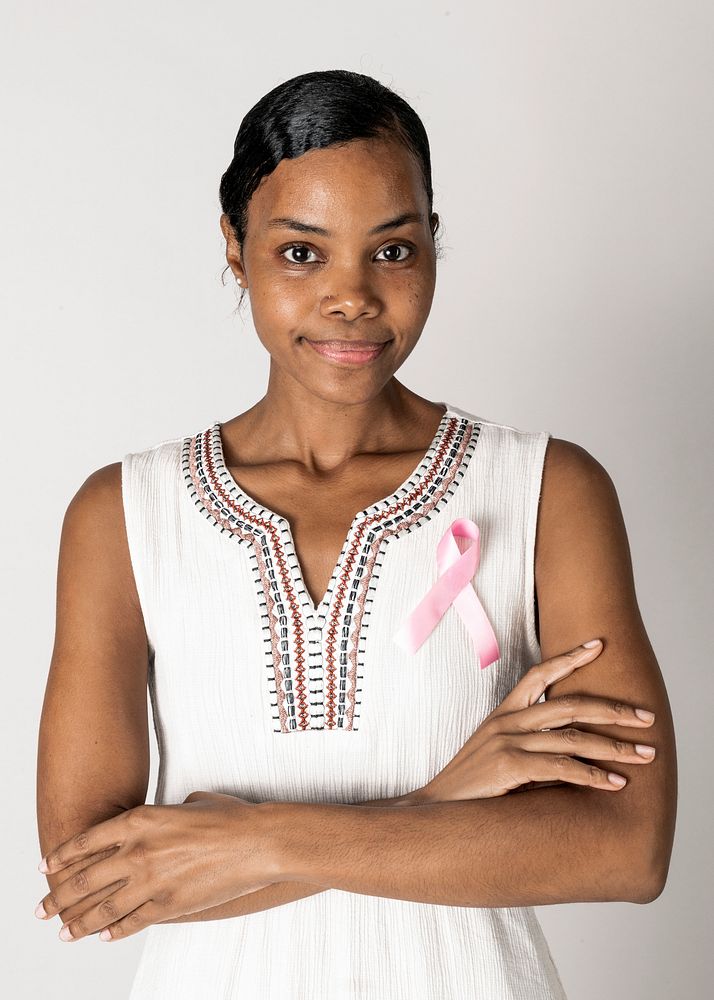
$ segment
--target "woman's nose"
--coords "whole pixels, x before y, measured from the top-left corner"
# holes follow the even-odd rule
[[[350,320],[379,315],[383,306],[379,299],[366,281],[353,278],[350,280],[346,275],[339,282],[338,290],[334,290],[331,294],[324,295],[320,303],[320,313],[326,317],[339,317]],[[335,289],[335,281],[331,285]]]

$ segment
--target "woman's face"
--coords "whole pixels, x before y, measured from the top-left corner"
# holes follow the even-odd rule
[[[377,394],[409,355],[419,339],[432,305],[437,263],[432,232],[436,227],[437,215],[428,216],[428,201],[417,161],[401,143],[385,139],[356,140],[342,146],[310,151],[298,158],[282,160],[271,174],[264,178],[249,202],[247,230],[243,247],[238,246],[226,215],[221,216],[221,226],[227,241],[227,258],[234,274],[249,290],[253,320],[258,336],[272,358],[271,377],[287,377],[323,399],[344,402],[364,402]]]

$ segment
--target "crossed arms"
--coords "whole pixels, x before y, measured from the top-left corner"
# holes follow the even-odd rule
[[[586,451],[571,443],[552,438],[547,449],[536,544],[536,583],[543,660],[598,635],[606,646],[597,660],[549,688],[548,699],[572,693],[593,694],[648,708],[658,717],[646,736],[657,748],[657,759],[646,767],[619,763],[617,770],[629,779],[625,788],[615,793],[567,784],[493,798],[412,805],[401,799],[354,805],[290,803],[265,803],[276,883],[222,905],[178,919],[205,920],[253,913],[331,888],[411,900],[469,906],[517,906],[576,901],[650,901],[659,895],[666,881],[676,814],[676,757],[673,724],[664,682],[638,610],[626,531],[614,487],[605,470]],[[149,772],[146,691],[146,638],[124,535],[118,462],[91,475],[69,506],[63,527],[58,576],[58,625],[40,729],[38,765],[38,820],[43,854],[77,832],[145,801]],[[623,726],[579,726],[623,741],[632,737]],[[47,876],[51,889],[72,871]]]

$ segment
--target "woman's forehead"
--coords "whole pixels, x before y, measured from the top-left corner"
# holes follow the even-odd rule
[[[251,198],[251,214],[260,228],[267,228],[272,219],[294,217],[299,210],[304,222],[319,226],[326,217],[360,213],[379,222],[406,212],[423,212],[422,199],[426,200],[422,176],[417,160],[403,144],[361,140],[341,146],[309,151],[299,157],[281,160],[275,170],[263,179]]]

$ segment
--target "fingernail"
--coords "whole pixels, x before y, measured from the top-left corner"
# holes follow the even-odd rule
[[[654,713],[638,708],[635,711],[637,716],[644,721],[652,721],[655,717]]]
[[[43,873],[47,873],[49,869],[47,863],[46,859],[47,858],[43,857],[40,862],[38,866],[38,870]]]
[[[59,933],[59,938],[64,941],[69,941],[73,940],[73,936],[70,930],[68,925],[63,925]]]
[[[601,640],[599,639],[593,639],[583,643],[582,646],[586,648],[592,648],[600,644]]]
[[[642,756],[647,757],[653,757],[655,754],[655,748],[651,746],[645,745],[636,744],[635,747],[637,753]]]
[[[43,919],[47,917],[47,914],[44,908],[42,900],[37,906],[34,912],[36,917]]]
[[[608,776],[609,780],[615,785],[622,786],[626,783],[626,779],[623,776],[610,772],[609,771]]]
[[[103,941],[111,940],[111,932],[106,928],[101,931],[99,935],[99,939]]]

